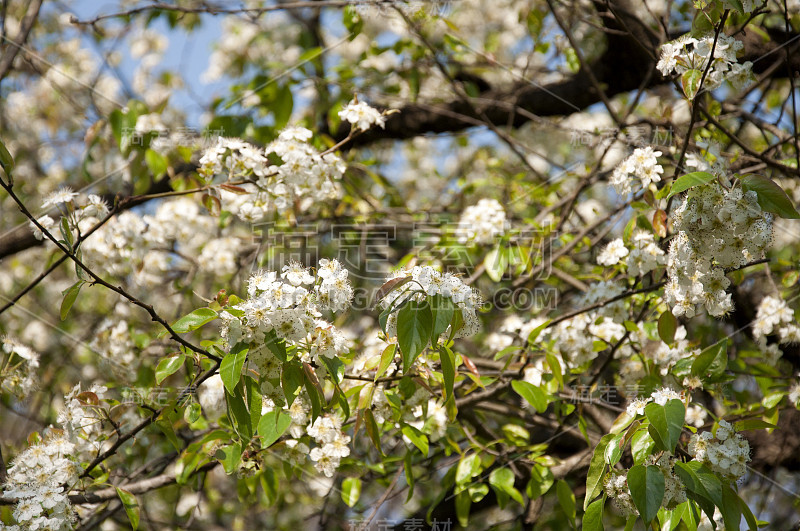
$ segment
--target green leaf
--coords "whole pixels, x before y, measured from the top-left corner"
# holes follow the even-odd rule
[[[118,487],[115,487],[117,494],[121,501],[130,523],[133,531],[137,530],[139,525],[140,515],[139,505],[135,496],[131,493]]]
[[[155,151],[148,148],[145,152],[145,162],[153,177],[158,179],[167,173],[168,163],[166,157]]]
[[[693,100],[700,88],[700,82],[702,78],[702,71],[697,69],[690,69],[683,73],[681,77],[681,84],[687,99]]]
[[[648,432],[656,444],[658,449],[673,453],[682,431],[685,417],[685,408],[683,403],[677,399],[671,399],[664,406],[654,403],[648,404],[645,408],[645,414],[650,423]]]
[[[662,313],[658,321],[658,329],[659,337],[668,345],[673,344],[678,324],[676,319],[669,309]]]
[[[520,505],[524,505],[524,501],[520,492],[514,487],[515,477],[512,471],[505,467],[494,469],[491,473],[488,480],[491,487],[500,495],[501,493],[506,495],[517,501]]]
[[[64,296],[60,310],[60,318],[63,322],[68,315],[71,308],[76,300],[79,293],[85,281],[80,280],[62,292]]]
[[[229,475],[233,474],[237,469],[242,453],[242,448],[239,442],[220,448],[217,452],[217,457],[223,465],[225,472]]]
[[[429,445],[427,436],[417,429],[408,425],[404,425],[401,430],[402,434],[404,435],[419,449],[423,456],[427,457],[429,448]]]
[[[553,376],[558,384],[558,389],[562,389],[564,386],[564,376],[562,370],[561,365],[556,355],[550,352],[546,352],[545,357],[547,363]]]
[[[604,531],[604,528],[602,520],[604,509],[604,505],[605,499],[601,498],[593,502],[586,507],[582,520],[582,531]]]
[[[209,308],[199,308],[181,318],[171,325],[171,328],[177,333],[183,333],[195,330],[201,327],[211,321],[217,318],[217,312]]]
[[[439,349],[441,366],[444,384],[444,396],[445,400],[453,396],[454,383],[455,379],[455,356],[451,349],[443,345]]]
[[[375,420],[373,411],[369,407],[363,411],[363,416],[365,424],[365,428],[370,439],[380,454],[383,455],[381,445],[380,430]]]
[[[202,409],[199,403],[193,402],[185,409],[184,414],[184,419],[188,424],[192,424],[200,418]]]
[[[758,175],[747,175],[740,178],[744,190],[749,191],[755,191],[758,197],[758,202],[763,210],[788,219],[800,219],[800,215],[783,189],[776,183],[772,180],[764,176]]]
[[[726,531],[739,531],[742,515],[740,505],[740,499],[736,492],[727,484],[722,484],[722,503],[720,507]]]
[[[270,505],[274,504],[278,499],[279,487],[279,481],[275,470],[269,467],[265,467],[262,474],[260,476],[260,483],[266,495]]]
[[[69,250],[72,250],[74,239],[72,231],[70,227],[68,216],[65,216],[61,218],[59,226],[62,237],[65,243]]]
[[[409,487],[409,494],[407,498],[407,502],[412,499],[415,484],[415,480],[413,474],[413,468],[411,452],[406,452],[404,459],[404,473],[406,481]]]
[[[155,371],[155,375],[156,383],[159,384],[165,379],[176,372],[184,364],[185,358],[185,354],[176,354],[160,360]]]
[[[655,446],[653,439],[649,435],[648,430],[642,427],[634,433],[631,439],[631,452],[635,464],[642,464],[647,457],[653,453]]]
[[[284,394],[287,401],[287,406],[291,406],[294,401],[297,394],[297,389],[301,388],[304,384],[304,375],[300,366],[295,363],[290,362],[283,365],[281,371],[281,384],[283,388]]]
[[[534,407],[539,413],[543,413],[547,409],[549,402],[547,394],[540,388],[528,382],[520,380],[514,380],[512,383],[512,387],[517,394],[518,394]]]
[[[614,435],[612,439],[610,439],[604,450],[604,459],[606,464],[613,466],[620,460],[622,453],[622,445],[625,438],[625,432],[621,432]]]
[[[283,129],[286,125],[291,117],[293,106],[293,96],[291,88],[287,83],[278,89],[273,103],[271,107],[275,122],[274,126],[276,130]],[[319,48],[316,49],[318,52]]]
[[[594,451],[591,459],[587,475],[586,486],[586,493],[584,501],[584,510],[588,510],[589,503],[602,492],[602,487],[605,470],[605,450],[610,440],[614,438],[614,434],[606,434],[601,438]]]
[[[713,520],[714,506],[720,506],[722,503],[722,488],[720,480],[715,474],[701,463],[697,461],[691,461],[687,463],[679,462],[675,463],[674,471],[681,481],[687,490],[687,495],[693,500],[698,503],[705,513]]]
[[[282,362],[287,362],[287,354],[285,340],[278,337],[274,329],[268,332],[265,336],[265,344],[276,358],[277,358]]]
[[[562,479],[557,482],[556,487],[556,492],[559,504],[567,517],[571,528],[575,528],[576,508],[576,500],[572,489],[566,481]]]
[[[435,346],[437,343],[440,335],[445,332],[452,320],[455,309],[455,305],[450,297],[446,297],[438,293],[429,299],[432,315],[432,321],[431,344]]]
[[[408,372],[412,364],[427,345],[431,335],[432,327],[432,316],[430,306],[426,301],[422,303],[411,301],[398,312],[397,321],[397,332],[398,342],[403,359],[403,373]]]
[[[244,390],[240,382],[232,394],[226,390],[225,394],[228,406],[228,410],[231,421],[237,432],[246,444],[252,439],[253,429],[250,413],[244,401]]]
[[[395,356],[396,348],[396,344],[389,344],[384,350],[381,355],[380,362],[378,368],[376,372],[375,380],[377,381],[385,373],[389,366],[393,361]]]
[[[750,530],[751,531],[758,531],[758,523],[755,517],[747,504],[740,496],[739,498],[740,509]]]
[[[456,515],[460,525],[465,528],[468,528],[469,520],[469,514],[472,501],[468,491],[458,493],[455,499]]]
[[[341,498],[348,507],[354,507],[360,497],[362,484],[362,480],[358,478],[348,477],[342,483],[342,487]]]
[[[692,364],[691,371],[691,375],[702,377],[716,377],[721,375],[726,369],[728,360],[727,351],[727,341],[724,340],[707,348],[698,356]]]
[[[225,355],[220,366],[220,376],[226,389],[229,393],[233,394],[236,387],[240,380],[243,366],[247,356],[248,348],[246,344],[242,343],[237,343],[229,353]]]
[[[508,255],[506,251],[506,248],[498,244],[490,251],[486,255],[483,261],[484,268],[488,276],[495,282],[499,282],[502,278],[508,266]]]
[[[350,41],[356,38],[361,31],[364,23],[363,20],[353,6],[346,6],[343,11],[343,24],[349,33],[348,37]]]
[[[250,421],[250,425],[256,430],[258,426],[261,418],[261,413],[263,406],[263,401],[259,385],[254,378],[249,375],[245,375],[244,380],[244,387],[247,405],[249,411]]]
[[[2,141],[0,141],[0,165],[6,173],[9,176],[16,165],[12,156]]]
[[[548,320],[538,326],[529,333],[527,340],[528,344],[534,344],[542,331],[546,329],[553,320],[548,319]]]
[[[766,429],[773,429],[778,427],[777,425],[767,422],[761,419],[747,419],[739,421],[734,424],[734,430],[737,432],[753,430]]]
[[[473,477],[480,473],[480,459],[477,453],[473,452],[462,456],[456,469],[455,480],[456,485],[463,487],[466,483],[470,482]]]
[[[693,172],[684,175],[675,180],[672,185],[669,193],[667,196],[668,199],[682,192],[694,187],[706,184],[716,179],[716,176],[707,172]]]
[[[634,503],[645,523],[649,524],[657,514],[663,500],[665,491],[665,477],[657,466],[650,466],[636,465],[628,471],[627,478],[629,489]]]

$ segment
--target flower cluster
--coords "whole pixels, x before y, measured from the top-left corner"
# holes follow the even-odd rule
[[[463,244],[469,242],[481,244],[492,243],[496,237],[503,235],[508,229],[505,210],[497,200],[491,199],[481,199],[477,204],[467,207],[460,217],[455,233],[457,240]]]
[[[627,256],[629,252],[622,239],[618,238],[609,243],[597,256],[597,264],[605,266],[612,266],[617,264],[623,258]]]
[[[8,476],[4,489],[4,495],[18,500],[13,512],[13,517],[23,530],[35,530],[39,529],[60,530],[71,529],[75,516],[66,491],[78,480],[80,468],[73,456],[76,447],[61,430],[51,428],[45,434],[42,440],[30,446],[15,459],[13,464],[8,470]]]
[[[667,387],[654,390],[649,397],[643,398],[636,398],[629,403],[626,410],[627,414],[631,416],[643,415],[646,405],[652,402],[663,406],[670,400],[676,399],[683,401],[685,397],[684,397],[683,393],[679,393],[668,387]]]
[[[246,177],[249,181],[234,192],[222,188],[221,196],[226,209],[234,213],[244,221],[253,222],[261,221],[272,209],[282,212],[292,207],[305,211],[317,202],[340,197],[342,192],[338,183],[347,167],[340,157],[332,153],[321,154],[308,142],[312,135],[310,130],[300,127],[289,127],[281,132],[263,151],[238,139],[219,138],[216,146],[206,150],[200,160],[201,168],[197,171],[208,178],[225,173],[229,180]]]
[[[653,150],[650,146],[642,148],[638,148],[618,166],[613,171],[610,181],[619,195],[628,195],[632,190],[632,182],[630,175],[634,176],[640,180],[642,189],[648,189],[651,183],[660,182],[663,171],[663,167],[659,165],[657,159],[663,153]]]
[[[63,187],[46,196],[41,204],[43,208],[59,207],[59,209],[66,208],[67,220],[72,230],[80,226],[84,231],[89,228],[101,218],[107,215],[109,211],[108,206],[100,196],[93,194],[84,197],[68,187]],[[48,214],[37,218],[37,222],[47,231],[51,233],[56,224],[56,220]],[[31,221],[29,225],[35,238],[40,241],[44,239],[44,235],[41,229]]]
[[[376,124],[383,128],[385,127],[385,118],[384,114],[367,104],[354,99],[338,112],[338,116],[343,120],[348,122],[361,131],[365,131]]]
[[[335,415],[325,415],[319,417],[307,428],[307,432],[315,441],[319,445],[310,451],[309,456],[315,463],[315,468],[327,477],[332,477],[335,471],[339,467],[341,458],[349,456],[350,452],[349,444],[351,438],[342,432],[342,419]]]
[[[113,319],[107,318],[101,322],[89,347],[94,352],[100,355],[110,367],[115,376],[124,380],[135,378],[139,367],[140,357],[130,332],[128,324],[125,319]]]
[[[484,343],[492,352],[496,353],[513,344],[516,338],[520,338],[524,343],[532,331],[544,323],[547,320],[543,318],[536,318],[526,321],[516,314],[511,314],[504,319],[499,327],[494,331],[488,334]]]
[[[4,495],[18,500],[13,515],[20,529],[31,530],[43,529],[60,530],[71,529],[75,516],[67,495],[71,487],[77,483],[81,470],[79,463],[81,459],[89,459],[99,452],[102,435],[102,419],[94,406],[99,405],[99,397],[105,392],[106,388],[94,386],[88,391],[82,393],[79,383],[65,398],[65,408],[58,414],[58,424],[64,429],[48,428],[43,436],[19,455],[8,470],[8,477],[4,489]]]
[[[217,234],[217,221],[211,216],[203,213],[199,204],[188,198],[179,198],[160,204],[153,215],[140,215],[131,211],[125,211],[110,220],[89,237],[82,245],[85,261],[93,268],[118,276],[132,275],[139,285],[150,287],[161,285],[170,275],[185,272],[196,266],[202,271],[215,275],[226,275],[235,272],[241,241],[224,234],[218,238],[208,238],[208,234]],[[79,224],[83,233],[98,222],[96,214],[81,219]],[[198,257],[196,262],[188,260],[188,256]]]
[[[676,329],[672,346],[666,344],[662,341],[658,341],[658,346],[651,350],[648,357],[654,361],[659,365],[661,375],[666,376],[671,368],[680,360],[686,358],[698,355],[700,350],[690,348],[686,330],[684,326],[680,325]]]
[[[105,439],[103,431],[104,420],[108,419],[107,411],[102,410],[100,404],[107,391],[106,387],[94,384],[86,391],[81,391],[81,385],[77,384],[64,398],[64,407],[59,413],[57,419],[68,435],[70,440],[75,444],[75,456],[91,459],[93,455],[98,454]]]
[[[772,214],[761,211],[755,191],[743,192],[739,186],[726,191],[717,181],[705,185],[692,188],[674,212],[673,225],[677,233],[670,246],[667,267],[669,281],[665,289],[665,300],[671,305],[674,315],[692,317],[704,306],[711,316],[723,316],[732,309],[731,295],[725,292],[730,283],[723,269],[738,267],[760,257],[772,240]]]
[[[766,342],[766,336],[773,334],[777,334],[781,343],[796,343],[800,342],[800,328],[796,323],[793,311],[784,300],[779,297],[767,296],[762,299],[759,305],[756,317],[752,325],[753,335],[760,342]]]
[[[0,359],[0,390],[12,393],[19,398],[23,398],[29,395],[35,388],[37,384],[37,370],[39,366],[39,353],[7,336],[2,339],[0,352],[5,353]]]
[[[674,72],[680,75],[690,70],[698,71],[698,75],[702,74],[707,67],[710,59],[712,63],[704,82],[705,88],[712,90],[719,87],[726,79],[737,89],[742,88],[752,76],[752,63],[748,61],[742,64],[737,63],[736,53],[744,47],[742,41],[720,33],[714,46],[714,34],[708,34],[699,38],[694,38],[687,35],[663,45],[661,49],[661,57],[657,65],[658,70],[666,77]],[[713,46],[713,59],[711,56]]]
[[[454,334],[456,338],[472,336],[480,330],[481,324],[476,312],[483,303],[479,293],[468,286],[458,277],[450,273],[443,273],[430,266],[414,266],[411,271],[403,270],[394,272],[386,281],[410,276],[411,281],[388,293],[382,302],[384,307],[398,309],[401,302],[408,300],[415,300],[422,303],[429,296],[441,295],[451,299],[462,314],[464,325]],[[386,324],[387,337],[391,338],[397,336],[397,312],[393,311],[388,317]],[[441,336],[450,337],[450,326]]]
[[[634,232],[632,239],[632,248],[626,263],[629,274],[636,276],[644,275],[660,266],[666,264],[666,257],[664,252],[655,241],[652,233],[642,230],[638,230]]]
[[[608,497],[613,499],[616,506],[625,517],[632,516],[639,514],[632,499],[627,480],[627,469],[623,472],[613,469],[606,478],[604,484],[604,490]]]
[[[311,270],[295,262],[283,267],[280,277],[275,271],[258,271],[248,279],[248,298],[220,315],[224,322],[222,333],[230,348],[239,343],[249,344],[248,359],[260,375],[269,380],[275,380],[275,384],[262,383],[262,390],[274,401],[282,403],[282,394],[279,389],[280,361],[270,348],[266,334],[274,333],[276,338],[285,339],[287,346],[295,346],[300,361],[321,363],[320,357],[333,358],[349,351],[349,345],[342,333],[331,324],[321,319],[323,310],[340,311],[346,308],[353,296],[353,290],[348,279],[348,273],[337,260],[320,259],[315,275],[311,274]]]
[[[695,459],[707,465],[712,471],[734,481],[745,475],[747,463],[750,459],[750,449],[748,441],[735,431],[732,425],[724,420],[720,420],[715,434],[706,431],[692,436],[688,446],[689,453]]]

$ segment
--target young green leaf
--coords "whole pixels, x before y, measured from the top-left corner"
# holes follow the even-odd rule
[[[800,219],[800,215],[792,203],[785,191],[776,183],[767,177],[759,175],[747,175],[740,178],[744,190],[749,191],[755,191],[757,195],[759,204],[764,211],[769,212],[788,219]]]
[[[199,308],[181,318],[171,325],[171,328],[177,333],[183,333],[195,330],[201,327],[211,321],[217,318],[217,312],[209,308]]]
[[[533,406],[539,413],[543,413],[547,409],[549,402],[548,394],[540,388],[528,382],[520,380],[515,380],[511,383],[513,390]]]
[[[64,296],[60,310],[60,318],[63,322],[68,315],[71,308],[76,300],[81,288],[85,282],[80,280],[62,292]]]
[[[629,488],[634,504],[639,511],[640,515],[647,525],[654,519],[662,503],[665,492],[665,479],[663,474],[658,467],[654,466],[635,465],[628,471],[627,478]]]
[[[614,434],[606,434],[601,438],[594,451],[590,463],[586,483],[586,493],[584,501],[584,510],[587,510],[590,502],[602,492],[602,487],[605,470],[605,450],[610,440],[614,438]]]
[[[348,507],[354,507],[360,497],[362,484],[362,480],[358,478],[349,477],[344,479],[342,486],[341,498]]]
[[[137,530],[139,525],[140,515],[139,505],[135,496],[131,493],[118,487],[115,487],[118,496],[127,515],[133,531]]]
[[[160,360],[156,368],[155,373],[156,383],[159,384],[169,376],[173,374],[183,366],[185,359],[185,355],[179,353]]]
[[[261,448],[268,448],[278,440],[285,432],[289,427],[291,423],[291,416],[285,413],[281,410],[276,409],[263,415],[258,423],[257,432],[261,439]]]
[[[223,359],[220,366],[220,376],[226,389],[229,393],[233,394],[236,387],[239,382],[241,375],[243,366],[247,356],[248,348],[246,344],[242,343],[237,343]]]
[[[706,184],[716,179],[716,176],[707,172],[693,172],[684,175],[675,180],[672,185],[669,193],[666,199],[669,199],[675,195],[694,187]]]
[[[645,414],[650,423],[648,432],[660,450],[673,453],[682,431],[685,417],[685,406],[679,399],[671,399],[664,406],[654,403],[648,404],[645,408]]]
[[[403,360],[403,373],[407,372],[413,363],[428,344],[432,329],[432,316],[430,306],[427,301],[420,303],[416,301],[411,301],[398,312],[397,321],[397,337]]]

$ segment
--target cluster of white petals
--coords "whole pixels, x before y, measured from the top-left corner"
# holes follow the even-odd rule
[[[375,124],[383,128],[385,127],[385,116],[381,112],[365,103],[354,99],[338,112],[338,116],[343,120],[349,122],[355,128],[361,131],[365,131],[369,129]]]
[[[780,343],[796,343],[800,342],[800,329],[794,316],[794,312],[781,297],[767,296],[763,298],[758,307],[756,317],[752,325],[753,336],[758,340],[765,340],[767,335],[777,334],[779,338]]]
[[[249,345],[248,359],[265,381],[261,384],[264,394],[277,403],[283,403],[283,392],[280,386],[281,362],[271,349],[270,337],[286,340],[287,346],[297,346],[297,356],[301,361],[322,364],[321,358],[331,359],[349,351],[349,344],[342,332],[321,317],[324,310],[341,311],[347,308],[353,296],[353,290],[348,279],[348,273],[337,260],[320,259],[315,276],[310,270],[296,263],[285,266],[280,276],[274,271],[259,271],[253,274],[248,281],[248,299],[234,305],[232,310],[220,313],[224,323],[221,333],[231,348],[240,343]]]
[[[631,174],[641,182],[637,183],[636,190],[643,189],[648,189],[651,183],[660,182],[663,171],[663,167],[658,164],[657,158],[663,154],[659,151],[655,151],[650,146],[642,148],[638,148],[618,166],[613,171],[610,181],[617,193],[624,196],[630,193],[634,189],[632,183]]]
[[[225,175],[229,180],[245,177],[253,181],[239,186],[239,194],[222,188],[221,195],[224,207],[245,221],[254,223],[263,220],[273,209],[282,212],[294,207],[304,212],[318,202],[341,197],[342,189],[339,183],[346,169],[346,165],[339,156],[333,153],[321,153],[308,142],[312,136],[311,130],[300,127],[288,127],[279,134],[278,138],[262,150],[240,140],[220,138],[216,146],[205,151],[202,157],[199,173],[210,178],[215,175]]]
[[[38,385],[37,370],[39,366],[39,354],[29,347],[6,335],[0,343],[0,385],[0,389],[11,393],[21,399],[27,397]]]
[[[504,208],[497,200],[483,198],[477,204],[464,208],[455,231],[456,238],[461,243],[473,242],[480,244],[493,243],[496,238],[506,233],[508,229],[508,224]]]
[[[725,269],[738,267],[761,257],[772,239],[772,214],[761,211],[755,191],[743,192],[739,185],[727,191],[717,181],[705,185],[692,188],[673,213],[673,224],[676,234],[670,246],[667,267],[669,281],[665,289],[665,300],[671,305],[674,315],[692,317],[703,307],[713,316],[722,316],[732,309],[731,295],[725,291],[731,283],[725,274]]]
[[[7,471],[8,475],[3,488],[3,496],[17,500],[12,515],[17,524],[7,528],[28,531],[44,530],[65,531],[73,528],[76,516],[67,494],[78,481],[82,470],[78,462],[83,459],[89,460],[96,455],[100,447],[99,436],[102,432],[102,419],[95,406],[99,404],[99,399],[107,389],[95,385],[88,391],[82,393],[79,383],[65,398],[65,408],[58,414],[58,423],[63,429],[48,427],[41,437],[35,436],[34,442],[16,457]]]
[[[688,447],[688,452],[696,460],[704,463],[714,472],[733,481],[737,480],[745,474],[747,463],[750,459],[750,449],[748,441],[735,431],[732,425],[724,420],[720,420],[715,435],[708,431],[692,435]]]
[[[661,49],[661,56],[656,68],[665,76],[675,73],[682,74],[690,70],[696,70],[700,76],[705,71],[710,60],[712,64],[704,81],[704,87],[711,90],[718,88],[726,79],[736,88],[742,88],[752,77],[752,63],[748,61],[742,64],[737,62],[736,54],[743,48],[743,42],[723,34],[719,35],[715,46],[713,33],[699,38],[695,38],[687,35],[663,45]],[[713,46],[713,58],[711,55]]]

